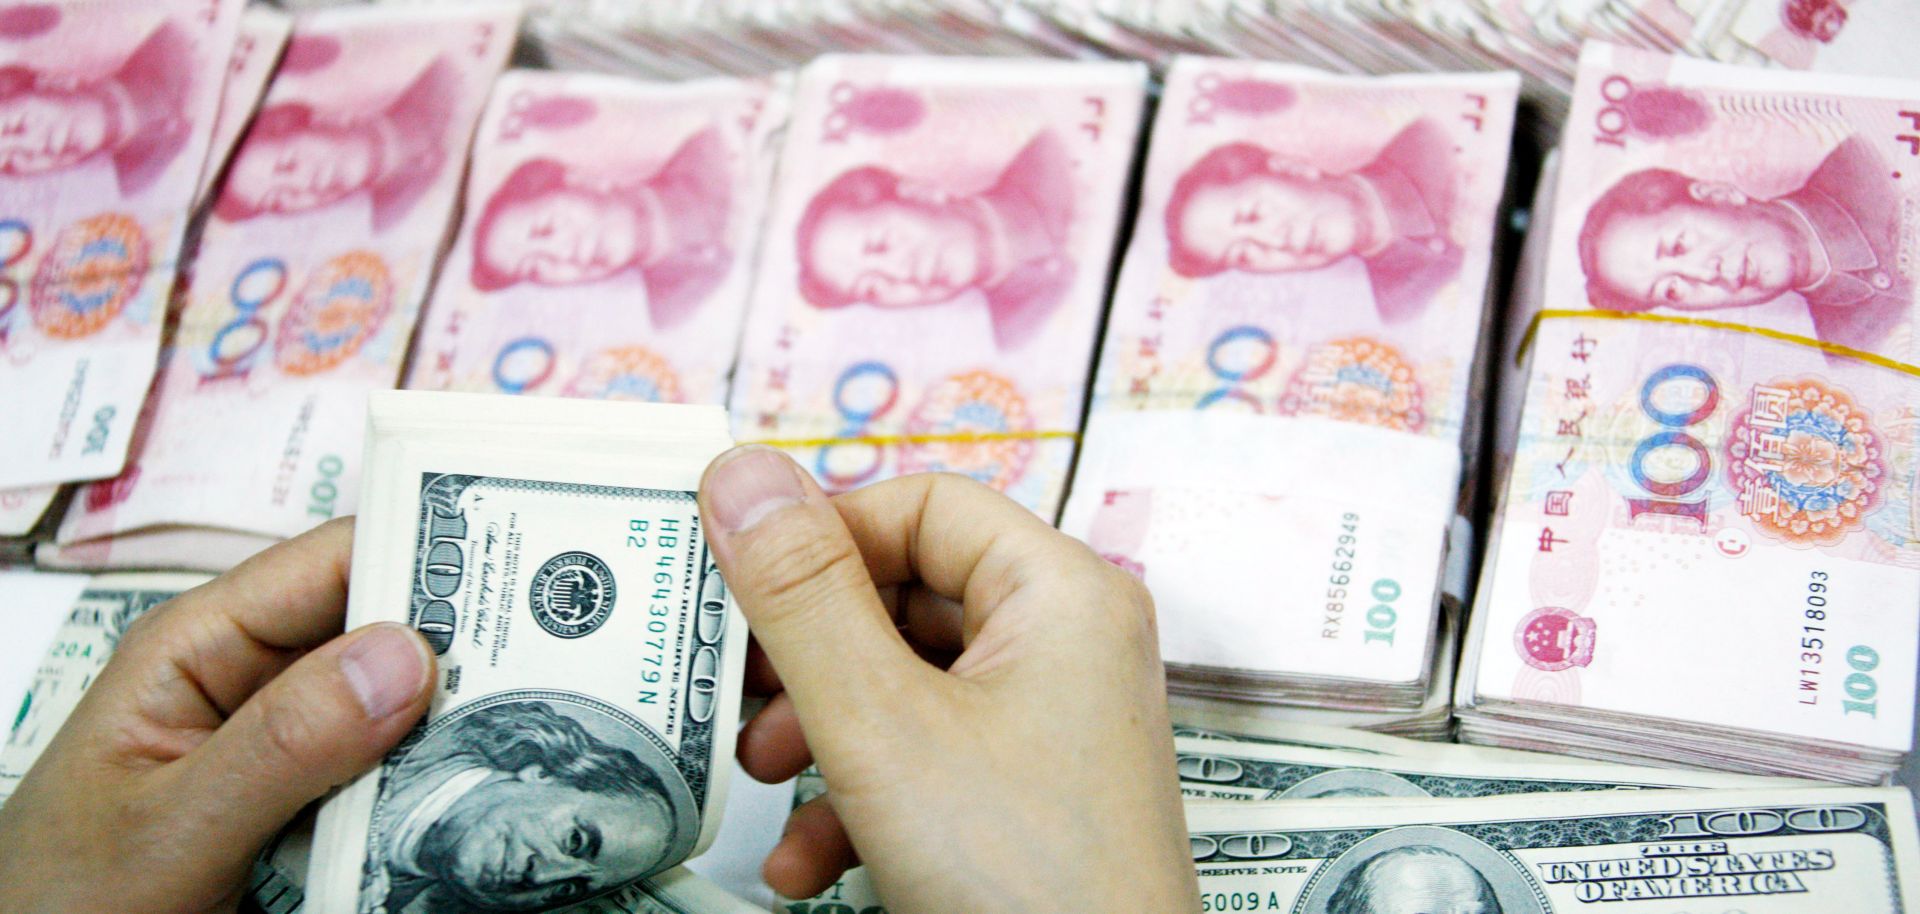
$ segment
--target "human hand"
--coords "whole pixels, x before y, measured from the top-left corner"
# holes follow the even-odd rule
[[[337,520],[250,559],[225,575],[155,608],[132,625],[109,664],[0,812],[0,910],[18,914],[234,911],[253,860],[262,846],[309,802],[373,765],[405,735],[427,708],[434,665],[420,637],[403,625],[382,623],[342,635],[352,531],[351,520]]]
[[[774,697],[740,734],[738,755],[746,772],[765,782],[785,781],[816,760],[830,793],[798,808],[762,871],[769,885],[789,897],[808,897],[825,889],[858,855],[891,912],[1198,911],[1199,899],[1178,789],[1151,598],[1136,581],[1005,497],[959,476],[908,476],[830,498],[787,456],[752,446],[724,454],[709,468],[700,493],[712,550],[764,653],[751,655],[749,680]]]

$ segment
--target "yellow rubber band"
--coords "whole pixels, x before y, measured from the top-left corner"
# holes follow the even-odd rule
[[[1787,332],[1708,318],[1598,309],[1543,309],[1532,318],[1516,352],[1515,364],[1520,365],[1536,336],[1540,325],[1545,319],[1579,318],[1602,320],[1637,320],[1735,331],[1816,349],[1826,353],[1854,359],[1920,378],[1920,367],[1860,349]]]
[[[877,446],[912,444],[979,443],[1032,440],[1078,440],[1078,433],[1070,431],[1025,431],[1021,432],[999,432],[897,435],[777,439],[760,439],[744,442],[779,448],[797,448],[822,447],[838,444],[867,444]]]

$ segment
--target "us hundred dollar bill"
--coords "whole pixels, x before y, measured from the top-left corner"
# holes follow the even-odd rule
[[[1743,914],[1887,914],[1913,910],[1920,897],[1912,884],[1919,861],[1911,796],[1903,789],[1791,789],[1542,794],[1474,799],[1322,801],[1314,803],[1189,803],[1187,817],[1204,912],[1291,912],[1295,914],[1381,914],[1414,911],[1486,914],[1663,914],[1739,912]]]
[[[566,908],[556,914],[765,914],[758,908],[686,868],[677,867]],[[311,815],[304,816],[270,844],[256,861],[249,888],[241,908],[242,914],[306,914],[309,910],[305,893],[314,822]],[[476,910],[470,905],[455,905],[444,910],[459,912]]]
[[[1252,800],[1383,797],[1413,798],[1470,797],[1533,793],[1599,791],[1647,788],[1713,788],[1814,786],[1815,782],[1671,769],[1599,764],[1536,753],[1506,752],[1510,759],[1493,756],[1481,748],[1441,744],[1423,746],[1419,755],[1397,756],[1296,745],[1227,742],[1217,739],[1176,736],[1177,768],[1183,795],[1193,799]]]
[[[26,695],[15,715],[5,746],[0,749],[0,805],[5,802],[74,710],[87,689],[98,678],[131,624],[152,608],[210,579],[204,575],[176,574],[115,574],[92,578],[75,601],[34,673]]]
[[[545,911],[580,902],[662,872],[705,850],[717,828],[731,766],[747,631],[708,551],[695,494],[702,471],[730,442],[720,408],[388,391],[369,398],[368,472],[356,534],[347,627],[397,620],[417,628],[439,659],[434,698],[423,723],[377,767],[328,801],[318,815],[307,898],[316,911],[397,914],[450,910]]]

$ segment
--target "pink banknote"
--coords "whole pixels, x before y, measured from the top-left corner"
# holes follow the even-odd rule
[[[214,126],[212,141],[195,193],[197,203],[206,203],[245,129],[251,122],[291,33],[292,17],[269,7],[253,6],[243,12]]]
[[[203,526],[152,527],[125,534],[97,538],[64,545],[48,539],[34,544],[32,562],[39,568],[61,570],[140,570],[162,568],[221,573],[280,541],[281,537]],[[6,517],[5,503],[0,499],[0,522]]]
[[[724,403],[752,277],[753,259],[788,94],[782,81],[717,79],[679,83],[655,83],[576,73],[513,71],[500,80],[476,138],[464,223],[426,311],[406,386],[413,388],[670,402]]]
[[[1164,652],[1169,663],[1410,683],[1424,682],[1453,502],[1481,397],[1473,396],[1483,335],[1496,210],[1503,192],[1519,80],[1512,74],[1344,77],[1281,64],[1182,57],[1170,68],[1146,166],[1137,223],[1116,289],[1073,492],[1061,526],[1145,577],[1161,608]]]
[[[1461,681],[1473,700],[1516,700],[1783,734],[1794,739],[1903,751],[1909,746],[1920,601],[1920,457],[1920,346],[1915,337],[1915,285],[1920,269],[1920,82],[1766,73],[1589,44],[1562,152],[1539,321],[1522,387],[1516,449],[1471,636],[1478,656]]]
[[[90,0],[86,2],[0,4],[0,391],[0,490],[114,475],[125,463],[135,417],[149,386],[196,180],[204,163],[242,0]]]
[[[805,68],[799,79],[731,400],[736,438],[780,443],[832,490],[845,489],[901,473],[941,470],[971,475],[1050,517],[1056,512],[1070,460],[1125,187],[1141,116],[1145,71],[1136,64],[829,56]]]
[[[0,538],[22,537],[33,531],[54,500],[60,488],[56,486],[45,486],[20,489],[0,490]]]
[[[357,490],[366,393],[394,385],[450,222],[474,125],[515,37],[518,8],[493,4],[462,5],[345,7],[308,14],[297,22],[272,85],[226,171],[185,292],[180,323],[130,467],[119,477],[86,487],[61,525],[61,544],[158,525],[199,525],[288,536],[349,508]]]

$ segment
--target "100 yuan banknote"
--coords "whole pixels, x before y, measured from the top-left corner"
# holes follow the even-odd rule
[[[246,128],[250,125],[288,41],[293,24],[290,15],[269,7],[252,6],[244,10],[228,68],[208,153],[195,192],[195,207],[209,202]]]
[[[729,776],[748,631],[713,562],[695,495],[701,472],[730,442],[720,408],[414,392],[380,392],[369,403],[368,477],[357,525],[347,626],[398,620],[417,629],[437,656],[439,676],[427,717],[399,748],[322,807],[315,834],[307,897],[316,911],[417,912],[462,905],[492,911],[537,911],[587,899],[667,869],[703,851],[716,834]]]
[[[1533,341],[1513,464],[1470,638],[1479,668],[1465,681],[1473,700],[1508,700],[1757,731],[1898,753],[1911,746],[1920,581],[1920,499],[1916,499],[1916,439],[1920,434],[1914,296],[1920,227],[1920,83],[1779,76],[1590,44],[1561,161],[1541,320]],[[1597,309],[1630,319],[1586,320]]]
[[[0,490],[107,476],[120,472],[153,371],[194,190],[207,150],[240,14],[241,0],[89,0],[82,2],[9,6],[0,33],[0,271],[0,388],[9,392],[0,407]]]
[[[995,487],[1048,517],[1056,513],[1069,464],[1124,191],[1142,111],[1145,71],[1136,64],[828,56],[800,73],[731,400],[737,437],[780,444],[834,492],[900,474],[938,470],[962,473]]]
[[[1475,912],[1479,914],[1567,914],[1591,911],[1648,914],[1700,911],[1787,914],[1822,912],[1885,914],[1913,910],[1920,897],[1914,883],[1920,868],[1911,795],[1904,789],[1819,789],[1646,791],[1536,795],[1458,800],[1348,801],[1188,804],[1187,818],[1205,911],[1292,912],[1296,914],[1377,914],[1381,912]]]
[[[320,11],[300,18],[260,110],[227,168],[187,287],[179,326],[132,464],[120,477],[86,488],[60,527],[62,545],[155,525],[200,525],[287,536],[342,512],[356,491],[366,392],[394,385],[450,221],[473,126],[514,39],[518,7],[475,2],[456,6],[381,5]]]
[[[408,388],[672,402],[724,403],[748,294],[764,206],[788,96],[785,79],[716,79],[667,84],[575,73],[513,71],[501,79],[477,134],[465,220],[424,319]]]
[[[1512,74],[1338,77],[1290,65],[1182,57],[1170,71],[1145,173],[1139,219],[1117,287],[1081,457],[1063,527],[1146,580],[1160,606],[1163,655],[1169,663],[1411,683],[1426,675],[1444,555],[1473,412],[1497,207],[1504,188],[1518,79]]]
[[[118,574],[91,578],[64,620],[37,669],[0,754],[0,803],[4,803],[74,710],[83,695],[108,663],[130,625],[152,608],[208,580],[205,576],[174,574]]]

